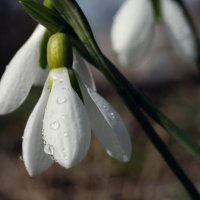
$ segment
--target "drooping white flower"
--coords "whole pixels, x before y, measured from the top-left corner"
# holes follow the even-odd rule
[[[114,19],[111,31],[111,40],[114,51],[117,53],[119,60],[122,64],[126,66],[130,66],[134,63],[139,61],[148,52],[152,38],[153,32],[153,28],[154,16],[150,0],[126,0],[119,10]]]
[[[39,67],[40,46],[41,38],[44,36],[45,28],[39,24],[25,44],[22,46],[14,56],[8,65],[1,79],[0,84],[0,114],[6,114],[11,112],[18,108],[22,104],[26,98],[33,84],[38,85],[46,79],[41,78],[47,76],[46,72]]]
[[[68,168],[73,166],[79,163],[85,156],[88,150],[90,143],[91,135],[91,131],[89,119],[85,108],[77,93],[73,89],[71,85],[67,69],[63,68],[64,69],[57,69],[52,71],[51,75],[53,78],[53,83],[50,95],[48,101],[44,118],[44,126],[43,124],[44,132],[45,147],[51,151],[45,151],[46,153],[51,154],[58,163],[64,167]]]
[[[67,169],[81,162],[86,155],[90,144],[91,134],[91,126],[97,138],[110,156],[118,160],[126,162],[130,159],[132,148],[129,135],[120,117],[111,105],[98,94],[95,90],[94,81],[89,70],[76,52],[74,52],[74,60],[73,68],[75,71],[81,89],[84,105],[72,87],[70,81],[68,73],[66,68],[53,69],[49,75],[49,79],[52,79],[52,87],[50,93],[49,93],[46,85],[44,89],[39,101],[29,119],[25,131],[23,143],[23,152],[24,162],[30,175],[36,175],[43,172],[53,163],[48,160],[51,158]],[[43,116],[44,117],[43,126],[41,125]],[[50,158],[46,159],[45,153]],[[39,164],[34,164],[33,160]],[[44,108],[46,104],[46,112]],[[35,130],[38,132],[34,134]],[[32,137],[38,137],[33,139]],[[33,148],[35,145],[35,151]]]
[[[191,62],[195,61],[197,57],[197,53],[196,46],[193,34],[188,21],[185,16],[183,11],[178,3],[173,0],[162,0],[161,2],[162,16],[164,27],[165,25],[166,32],[168,36],[172,46],[179,56],[180,56],[185,60]]]
[[[34,176],[43,172],[51,166],[54,162],[54,160],[64,167],[68,168],[80,162],[85,156],[89,147],[91,135],[91,128],[86,110],[83,104],[77,94],[72,88],[69,79],[68,73],[66,68],[61,68],[52,70],[44,87],[42,94],[27,123],[23,138],[23,155],[24,163],[29,174],[29,175]],[[49,89],[49,79],[53,79],[51,91]]]
[[[129,66],[133,66],[137,62],[141,60],[148,51],[152,38],[154,17],[153,10],[152,1],[146,0],[126,0],[115,16],[111,31],[111,40],[114,51],[117,53],[119,60],[122,65]],[[191,62],[195,62],[198,54],[196,42],[190,25],[185,15],[183,10],[178,2],[174,0],[160,0],[161,17],[168,36],[172,46],[173,46],[175,51],[186,61]]]

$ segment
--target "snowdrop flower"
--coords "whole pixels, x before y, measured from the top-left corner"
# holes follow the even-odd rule
[[[179,4],[173,0],[161,0],[161,5],[162,17],[165,29],[171,43],[171,44],[176,52],[180,56],[185,60],[190,62],[194,62],[197,58],[198,57],[197,52],[197,46],[194,38],[193,33],[189,25],[189,23],[186,17],[185,18],[184,12],[181,8]]]
[[[152,1],[148,0],[126,0],[116,15],[114,19],[113,24],[111,31],[111,40],[114,51],[116,52],[122,65],[131,66],[135,63],[142,59],[149,49],[152,38],[154,17],[153,10],[153,6]],[[167,35],[175,51],[184,59],[189,62],[194,62],[197,58],[197,47],[195,39],[187,18],[186,17],[183,10],[178,2],[174,0],[160,0],[161,17],[164,26],[166,30]]]
[[[45,28],[39,24],[30,37],[27,41],[18,51],[14,56],[8,65],[1,79],[0,84],[0,114],[6,114],[11,112],[15,110],[23,103],[27,96],[33,84],[37,85],[42,83],[46,79],[47,73],[46,71],[41,69],[39,64],[40,46],[41,40],[45,32]]]
[[[153,12],[151,2],[150,0],[126,0],[124,4],[122,5],[114,19],[111,31],[111,40],[114,51],[117,53],[119,60],[121,64],[126,66],[130,66],[134,63],[139,61],[148,52],[152,38],[153,32],[154,15]]]
[[[24,132],[23,141],[23,157],[26,168],[28,172],[31,176],[37,175],[43,172],[51,166],[55,161],[65,168],[69,168],[81,162],[87,154],[89,148],[91,137],[91,128],[109,155],[116,159],[126,162],[130,159],[131,153],[131,144],[129,135],[119,115],[106,100],[103,99],[96,91],[94,81],[89,70],[81,59],[77,52],[74,51],[74,60],[72,68],[68,68],[64,67],[68,61],[65,62],[66,50],[62,45],[60,41],[65,37],[64,34],[57,33],[50,38],[47,49],[50,49],[48,62],[51,70],[44,86],[43,91],[39,100],[29,118]],[[78,86],[70,79],[74,72],[74,78],[81,90],[83,102],[73,86]]]

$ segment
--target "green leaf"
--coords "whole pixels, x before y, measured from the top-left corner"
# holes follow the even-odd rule
[[[21,0],[20,2],[27,13],[37,22],[41,24],[47,28],[50,32],[54,33],[58,32],[62,32],[68,35],[71,41],[72,45],[76,47],[79,52],[90,62],[93,63],[93,61],[91,57],[86,49],[69,24],[65,22],[61,16],[53,9],[47,8],[46,6],[39,4],[39,3],[32,0]]]
[[[64,25],[67,26],[63,19],[54,11],[47,7],[32,0],[22,0],[18,1],[20,2],[22,6],[29,15],[36,21],[46,27],[49,31],[54,32],[58,32],[62,30]]]
[[[91,60],[94,65],[95,60],[101,59],[101,56],[99,56],[101,53],[95,40],[91,29],[89,24],[84,14],[78,4],[73,0],[52,0],[53,5],[60,14],[66,21],[74,30],[77,35],[82,42],[85,47],[92,58],[93,56],[93,61]],[[97,62],[96,65],[97,66],[98,66]]]

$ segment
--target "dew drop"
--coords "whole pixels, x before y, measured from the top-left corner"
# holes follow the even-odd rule
[[[124,162],[128,162],[129,160],[129,158],[125,155],[124,154],[122,159]]]
[[[59,80],[60,83],[63,83],[64,81],[61,77]]]
[[[112,157],[112,155],[111,151],[107,149],[106,151],[108,155]]]
[[[21,154],[19,157],[19,160],[23,161],[23,156]]]
[[[63,136],[64,134],[64,137],[66,137],[68,136],[67,132],[64,132]]]
[[[49,144],[46,144],[44,147],[44,152],[49,155],[52,155],[53,157],[54,150],[53,146]]]
[[[54,162],[55,160],[55,159],[53,155],[50,155],[50,157]]]
[[[65,115],[61,115],[61,119],[65,120],[63,119],[65,119]]]
[[[63,153],[66,153],[65,149],[64,151],[63,149]]]
[[[91,88],[88,88],[88,92],[92,95],[94,92]]]
[[[112,113],[111,111],[109,115],[112,120],[116,119],[115,118],[115,116],[113,112]]]
[[[67,161],[68,160],[68,156],[65,155],[64,157]]]
[[[58,78],[55,76],[53,76],[53,80],[56,81]]]
[[[60,104],[62,104],[66,102],[68,100],[64,97],[58,97],[57,99],[57,103]]]
[[[43,144],[46,145],[47,144],[46,140],[43,140]]]
[[[51,123],[50,126],[51,128],[55,130],[59,128],[60,126],[59,122],[57,121],[55,121]]]

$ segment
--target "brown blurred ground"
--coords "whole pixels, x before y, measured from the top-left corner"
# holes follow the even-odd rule
[[[90,150],[85,160],[78,166],[67,170],[62,168],[56,164],[42,175],[34,178],[29,177],[26,171],[22,160],[20,160],[21,152],[21,139],[25,125],[29,115],[38,99],[41,89],[39,88],[33,88],[26,102],[14,113],[4,116],[0,116],[0,200],[56,200],[60,199],[73,200],[152,200],[187,200],[189,198],[180,184],[159,155],[151,145],[140,128],[137,123],[124,106],[113,90],[101,75],[95,70],[94,70],[98,91],[107,99],[108,99],[121,114],[131,134],[133,146],[133,155],[131,161],[127,164],[117,162],[108,157],[95,138],[93,138]],[[200,115],[200,85],[199,76],[194,65],[189,65],[180,60],[174,55],[169,46],[162,33],[162,29],[158,26],[156,32],[157,35],[152,52],[155,52],[149,62],[144,62],[136,69],[123,70],[130,80],[134,83],[149,96],[154,103],[200,144],[200,129],[199,125]],[[1,46],[0,51],[0,64],[2,72],[4,67],[13,54],[26,39],[34,27],[34,22],[20,9],[11,9],[11,5],[7,4],[7,9],[0,9],[0,42]],[[200,163],[194,160],[192,156],[185,152],[183,148],[176,143],[157,125],[152,122],[160,134],[168,144],[171,150],[190,177],[200,189]],[[110,46],[108,25],[112,20],[109,18],[105,29],[95,29],[95,34],[100,45],[104,52],[116,63],[117,62]],[[191,7],[196,24],[199,24],[199,12],[200,8],[195,3],[195,7]],[[25,24],[19,28],[21,23]]]

